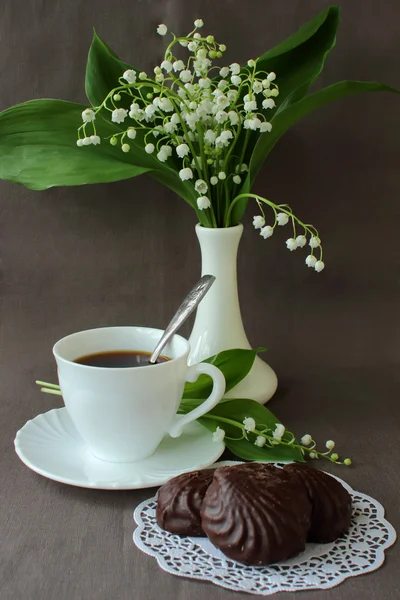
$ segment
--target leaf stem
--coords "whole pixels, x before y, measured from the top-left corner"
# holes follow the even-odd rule
[[[58,384],[54,384],[46,382],[40,380],[36,380],[35,382],[37,385],[44,386],[48,388],[60,389],[60,387]]]

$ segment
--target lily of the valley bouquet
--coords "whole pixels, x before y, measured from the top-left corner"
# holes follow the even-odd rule
[[[308,95],[308,90],[323,68],[326,57],[334,45],[339,21],[339,8],[329,7],[291,37],[258,58],[251,58],[244,64],[224,62],[226,46],[204,31],[203,20],[196,19],[192,30],[185,36],[176,36],[162,23],[157,30],[165,45],[164,59],[149,73],[121,61],[95,33],[89,54],[86,73],[86,92],[91,106],[55,100],[34,100],[13,107],[0,114],[0,178],[20,183],[32,189],[41,190],[49,187],[118,181],[146,173],[172,190],[191,205],[201,226],[217,228],[230,227],[240,223],[250,199],[255,205],[253,224],[263,238],[271,238],[279,225],[291,227],[285,246],[291,251],[307,247],[304,262],[318,273],[325,268],[318,229],[297,217],[287,203],[276,203],[251,191],[255,179],[268,155],[282,135],[299,119],[321,106],[344,96],[365,91],[397,91],[377,82],[342,81]],[[327,452],[318,453],[310,435],[305,434],[299,443],[267,409],[251,400],[226,400],[201,419],[203,425],[213,429],[215,439],[223,439],[237,456],[254,460],[265,458],[302,460],[305,455],[315,459],[323,454],[335,462],[340,462],[332,441],[327,441]],[[232,350],[209,359],[224,372],[229,390],[246,376],[254,361],[256,351]],[[186,412],[207,395],[208,382],[200,378],[199,383],[187,385],[180,412]]]
[[[96,130],[96,117],[101,116],[120,126],[121,131],[105,138],[103,142],[109,143],[125,153],[130,153],[132,145],[139,142],[145,153],[153,155],[158,163],[176,171],[180,181],[190,192],[190,202],[197,213],[200,224],[207,227],[228,227],[237,223],[238,204],[252,197],[257,202],[260,215],[254,216],[253,225],[265,239],[272,236],[276,225],[285,225],[291,220],[294,235],[285,242],[290,251],[309,243],[311,250],[305,261],[318,272],[323,270],[322,251],[317,231],[312,225],[306,225],[295,216],[288,205],[278,205],[262,197],[249,192],[250,173],[248,163],[249,151],[255,140],[253,135],[265,137],[273,130],[268,114],[277,106],[275,100],[279,95],[275,72],[264,70],[260,62],[251,58],[243,68],[237,63],[220,67],[213,64],[213,59],[222,59],[226,46],[216,42],[213,35],[202,35],[199,31],[203,26],[203,20],[196,19],[193,30],[182,38],[170,33],[172,40],[167,46],[163,62],[150,74],[130,68],[125,70],[118,79],[118,84],[108,93],[99,106],[85,109],[82,113],[83,124],[78,131],[77,146],[99,145],[102,141]],[[174,54],[179,45],[186,48],[189,55],[184,61]],[[270,207],[274,213],[270,224],[266,224],[263,205]],[[169,35],[166,25],[162,24],[157,29],[159,36]],[[318,258],[314,255],[316,247],[319,251]]]
[[[89,54],[86,75],[86,91],[91,107],[58,100],[34,100],[12,107],[0,114],[0,178],[20,183],[37,190],[55,186],[76,185],[117,181],[146,173],[174,191],[192,206],[200,224],[206,227],[229,227],[240,223],[250,198],[256,204],[257,212],[252,223],[264,238],[272,237],[276,227],[290,223],[291,231],[285,245],[291,251],[308,246],[305,263],[319,272],[324,268],[320,238],[315,227],[300,220],[287,204],[278,204],[251,192],[254,181],[268,155],[281,136],[299,119],[321,106],[344,96],[365,91],[397,91],[386,85],[374,82],[341,81],[307,96],[309,89],[323,68],[326,57],[335,44],[339,15],[338,7],[329,7],[292,36],[256,59],[250,59],[243,66],[236,62],[224,64],[225,46],[203,31],[203,20],[196,19],[193,30],[181,38],[170,32],[165,24],[159,25],[157,31],[167,42],[163,61],[148,73],[121,61],[95,33]]]

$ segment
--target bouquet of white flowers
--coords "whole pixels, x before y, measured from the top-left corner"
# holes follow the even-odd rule
[[[253,225],[265,239],[271,237],[277,225],[286,225],[291,219],[294,235],[285,242],[290,251],[306,245],[308,235],[312,253],[306,257],[306,263],[318,272],[323,271],[322,250],[317,230],[313,226],[304,224],[293,213],[289,205],[278,205],[262,197],[242,190],[248,187],[249,167],[244,161],[252,140],[252,132],[268,135],[273,128],[266,113],[276,107],[275,99],[279,94],[275,72],[261,71],[256,60],[250,59],[243,69],[237,62],[223,67],[212,65],[212,59],[222,58],[227,46],[217,43],[212,35],[202,36],[198,30],[203,27],[203,20],[196,19],[193,30],[183,37],[173,35],[160,66],[154,66],[154,76],[131,69],[125,70],[118,81],[118,85],[110,91],[99,106],[82,110],[83,123],[78,130],[78,147],[100,144],[101,139],[96,130],[96,117],[100,115],[121,127],[121,131],[108,136],[108,141],[125,153],[130,153],[132,141],[140,142],[146,153],[155,156],[157,161],[177,170],[181,182],[191,182],[197,195],[195,208],[200,222],[205,227],[230,227],[233,223],[235,206],[240,200],[255,198],[261,214],[254,217]],[[174,46],[186,47],[190,54],[185,62],[174,55]],[[263,204],[272,208],[274,218],[271,225],[266,225]],[[162,36],[168,35],[167,27],[163,24],[158,26],[157,32]],[[319,248],[319,259],[314,256],[314,248]],[[297,235],[296,226],[301,226],[301,233]]]
[[[146,173],[173,190],[192,206],[200,224],[206,227],[228,227],[239,224],[250,198],[256,201],[259,211],[252,223],[265,239],[272,236],[276,227],[291,223],[293,232],[285,244],[290,251],[309,245],[311,249],[305,261],[318,272],[324,268],[320,238],[317,229],[299,219],[287,204],[278,204],[251,192],[252,185],[270,151],[292,124],[318,107],[344,96],[365,91],[398,91],[386,85],[374,82],[342,81],[307,96],[308,90],[323,68],[326,56],[334,45],[339,19],[339,8],[330,6],[292,36],[256,59],[250,59],[243,67],[235,62],[226,67],[221,63],[226,47],[215,40],[213,35],[203,34],[203,20],[196,19],[192,30],[185,36],[177,37],[163,24],[158,26],[158,34],[172,38],[166,47],[163,60],[150,75],[121,61],[95,33],[89,54],[86,75],[86,90],[91,107],[55,100],[34,100],[11,108],[0,114],[0,178],[22,183],[33,189],[44,189],[57,185],[75,185],[116,181]],[[74,141],[74,130],[81,114],[83,122]],[[270,222],[266,223],[265,206],[272,210]],[[180,57],[183,48],[190,54]]]

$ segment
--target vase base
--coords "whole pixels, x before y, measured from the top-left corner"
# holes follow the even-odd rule
[[[248,375],[231,390],[224,395],[224,398],[245,398],[252,399],[262,404],[266,404],[272,397],[277,389],[278,381],[277,377],[273,369],[259,357],[257,355],[252,368]]]

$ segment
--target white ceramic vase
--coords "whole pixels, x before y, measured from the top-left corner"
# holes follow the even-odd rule
[[[237,252],[243,229],[243,225],[227,228],[206,228],[196,225],[196,233],[200,244],[202,260],[202,275],[211,274],[215,276],[216,280],[208,293],[199,306],[191,335],[189,339],[191,350],[189,358],[189,364],[194,364],[221,351],[234,348],[251,348],[244,329],[239,304],[237,281]],[[234,398],[250,398],[264,404],[273,396],[277,387],[277,377],[272,368],[257,356],[250,372],[242,381],[224,396]]]

